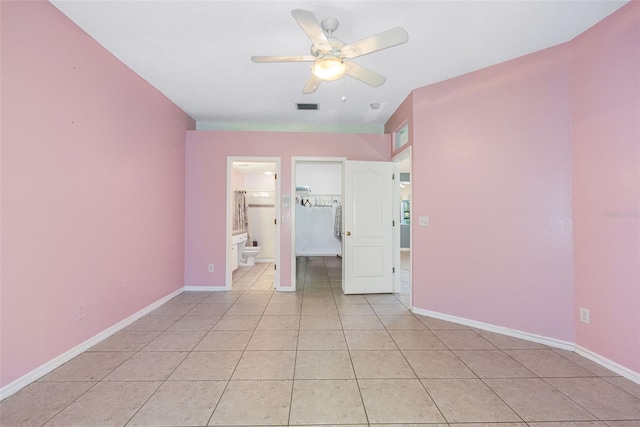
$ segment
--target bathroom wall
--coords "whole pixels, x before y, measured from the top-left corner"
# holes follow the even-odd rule
[[[1,1],[2,129],[1,202],[2,238],[0,323],[1,327],[0,386],[19,383],[33,371],[158,300],[184,287],[185,131],[195,127],[194,121],[147,82],[127,68],[47,1]],[[85,317],[79,319],[80,307]]]
[[[186,239],[185,280],[186,286],[212,286],[223,287],[225,283],[225,270],[217,267],[214,273],[207,272],[207,264],[226,265],[226,207],[220,200],[226,192],[226,165],[228,156],[248,156],[279,157],[281,161],[281,187],[284,195],[291,196],[291,156],[342,157],[353,160],[390,161],[389,135],[380,134],[345,134],[289,132],[188,131],[186,146]],[[280,231],[281,253],[281,263],[278,267],[281,275],[281,285],[283,289],[291,288],[291,207],[282,209]]]
[[[341,202],[342,188],[342,163],[317,163],[298,162],[296,166],[296,186],[309,186],[311,191],[310,196],[312,203],[316,195],[334,195],[333,199],[339,203],[331,203],[331,207],[309,206],[304,206],[299,202],[295,204],[296,222],[296,233],[295,237],[296,249],[296,255],[306,256],[321,255],[329,256],[334,255],[341,255],[341,241],[335,238],[334,232],[335,218],[337,207]]]
[[[260,173],[258,174],[244,174],[244,180],[248,207],[249,225],[252,241],[257,241],[259,246],[262,248],[261,252],[256,258],[256,262],[272,262],[275,258],[275,250],[276,226],[274,222],[276,215],[275,205],[274,176]]]

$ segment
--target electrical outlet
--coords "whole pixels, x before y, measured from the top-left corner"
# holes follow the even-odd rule
[[[79,321],[85,318],[85,309],[83,305],[81,305],[77,307],[76,316],[76,320]]]
[[[581,306],[580,311],[580,321],[586,324],[590,324],[590,313],[589,309],[583,308]]]
[[[129,284],[128,277],[124,277],[122,281],[122,288],[126,290],[127,288],[128,290]]]
[[[214,264],[209,264],[208,267],[208,271],[210,272],[214,272]]]

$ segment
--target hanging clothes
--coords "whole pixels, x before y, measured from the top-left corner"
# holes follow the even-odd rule
[[[342,239],[342,206],[341,204],[337,204],[335,213],[334,226],[334,237],[339,240],[341,241]]]

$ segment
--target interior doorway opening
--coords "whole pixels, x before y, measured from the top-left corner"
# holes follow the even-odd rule
[[[226,289],[244,290],[249,289],[258,290],[277,289],[281,280],[277,267],[280,249],[279,237],[280,197],[280,187],[279,183],[280,163],[279,158],[260,158],[228,157],[227,247]]]
[[[411,248],[412,222],[411,210],[412,206],[411,165],[411,147],[409,147],[393,158],[396,173],[399,177],[395,193],[394,202],[397,218],[400,225],[397,229],[394,241],[394,247],[395,265],[399,267],[399,274],[395,275],[394,291],[399,299],[407,308],[411,309],[412,305],[412,283],[411,278],[412,252]]]
[[[295,196],[292,199],[291,221],[292,233],[292,270],[291,274],[294,289],[301,290],[304,284],[304,277],[297,274],[299,270],[303,273],[309,265],[301,266],[301,262],[319,262],[324,259],[337,258],[342,255],[342,225],[343,170],[345,158],[323,158],[293,157],[292,162],[292,192]],[[334,283],[337,278],[333,277]]]

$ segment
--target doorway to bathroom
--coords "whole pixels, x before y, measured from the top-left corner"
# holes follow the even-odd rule
[[[280,244],[279,238],[280,198],[280,158],[228,157],[227,172],[227,202],[226,289],[245,290],[272,290],[279,288],[280,276],[277,266],[279,262]]]

